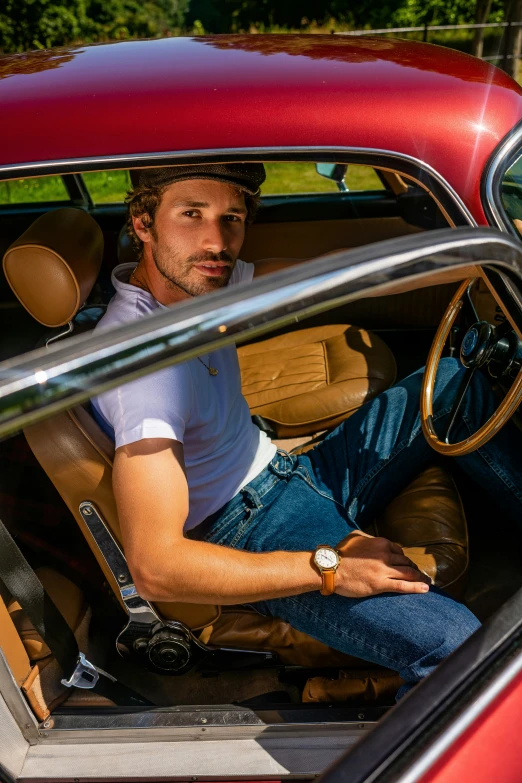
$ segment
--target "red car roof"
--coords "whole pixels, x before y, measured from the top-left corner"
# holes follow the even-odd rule
[[[122,42],[27,53],[0,57],[1,154],[0,165],[153,152],[249,148],[300,147],[362,147],[398,151],[426,161],[449,181],[480,223],[484,221],[479,201],[479,181],[484,165],[496,145],[522,117],[522,89],[503,72],[486,63],[453,50],[415,42],[351,36],[240,35]]]

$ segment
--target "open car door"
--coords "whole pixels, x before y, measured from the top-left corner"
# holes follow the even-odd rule
[[[280,780],[290,775],[306,779],[324,772],[328,783],[382,780],[432,780],[433,763],[485,715],[488,709],[521,686],[522,656],[520,652],[522,594],[518,593],[434,673],[387,713],[327,705],[272,707],[229,703],[217,706],[119,707],[58,707],[45,721],[37,720],[19,686],[6,644],[0,650],[0,776],[6,781],[81,780],[236,779]],[[502,334],[488,332],[486,344],[479,344],[480,330],[474,322],[456,336],[462,356],[482,367],[494,361],[496,372],[512,381],[499,407],[505,420],[516,412],[522,395],[522,244],[494,229],[456,228],[408,236],[326,256],[254,281],[245,296],[245,288],[225,289],[114,330],[72,338],[48,351],[39,350],[0,364],[0,434],[2,438],[88,400],[91,396],[150,372],[232,343],[239,343],[358,298],[462,278],[427,359],[433,373],[461,309],[467,305],[473,280],[482,279],[506,314]],[[128,590],[121,551],[116,558],[110,540],[102,536],[96,541],[120,590],[129,623],[147,623],[150,606]],[[427,373],[421,408],[424,429],[435,450],[447,454],[447,445],[467,448],[432,430],[430,419],[430,373]],[[188,655],[198,657],[206,643],[189,639]],[[495,434],[496,420],[485,436]]]

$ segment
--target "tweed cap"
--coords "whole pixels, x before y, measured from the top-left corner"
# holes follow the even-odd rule
[[[192,179],[208,179],[222,181],[232,184],[251,195],[257,195],[266,177],[264,166],[260,163],[232,163],[230,164],[210,164],[149,168],[141,171],[139,179],[140,185],[165,186],[177,181]]]

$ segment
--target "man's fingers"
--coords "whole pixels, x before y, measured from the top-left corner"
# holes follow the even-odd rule
[[[390,579],[388,582],[389,586],[382,592],[411,593],[425,593],[429,591],[429,585],[423,582],[415,581],[409,581],[397,579]]]
[[[407,566],[419,570],[417,565],[409,558],[404,555],[394,554],[390,557],[389,566]]]
[[[431,578],[422,572],[416,567],[404,566],[406,567],[399,567],[391,568],[387,576],[390,579],[405,580],[415,582],[424,582],[429,585],[431,584]]]
[[[402,547],[394,542],[390,542],[390,551],[394,553],[394,554],[403,555],[403,551]]]

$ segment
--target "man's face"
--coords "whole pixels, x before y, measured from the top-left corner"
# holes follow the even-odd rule
[[[229,280],[244,239],[247,212],[243,193],[227,183],[210,180],[185,180],[168,185],[156,211],[153,228],[143,233],[143,229],[137,233],[145,241],[144,254],[150,253],[157,269],[168,287],[186,295],[195,296],[215,290],[226,285]],[[141,225],[135,223],[136,230]]]

